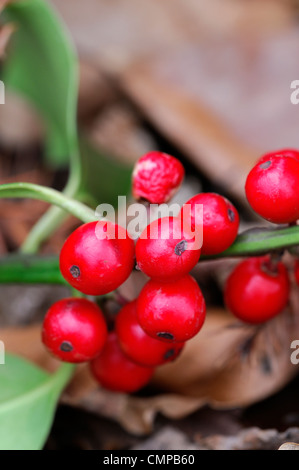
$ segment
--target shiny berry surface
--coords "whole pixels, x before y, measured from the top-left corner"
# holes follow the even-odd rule
[[[137,200],[142,199],[154,204],[161,204],[169,201],[179,188],[183,180],[185,172],[184,168],[180,161],[171,155],[157,151],[152,151],[142,156],[136,163],[133,171],[132,182],[132,194]]]
[[[222,252],[228,248],[236,239],[238,232],[240,220],[238,212],[232,203],[226,198],[216,193],[200,193],[193,197],[185,203],[181,210],[181,216],[190,219],[191,227],[202,231],[203,240],[202,249],[202,255],[214,255]]]
[[[151,337],[142,329],[139,323],[137,313],[137,301],[135,300],[125,305],[119,312],[116,318],[115,329],[120,346],[126,355],[135,362],[145,366],[158,366],[174,360],[179,354],[184,347],[184,343],[178,343],[170,344]]]
[[[199,261],[201,249],[201,245],[197,247],[195,239],[191,231],[184,230],[182,222],[180,218],[172,217],[164,217],[150,223],[140,236],[136,244],[136,259],[139,269],[152,279],[169,282],[169,281],[178,279],[189,273]]]
[[[250,172],[247,177],[245,188],[247,199],[253,210],[263,218],[273,223],[282,224],[295,222],[299,217],[299,160],[293,157],[281,155],[275,155],[268,158],[264,158],[256,164]]]
[[[114,391],[129,393],[135,392],[147,385],[153,374],[155,368],[141,366],[130,359],[124,354],[120,346],[115,331],[108,334],[108,339],[102,352],[97,358],[90,362],[90,368],[95,379],[105,388]]]
[[[100,221],[87,223],[82,225],[71,234],[65,242],[60,253],[60,269],[62,274],[69,284],[81,292],[87,295],[102,295],[112,291],[121,285],[129,276],[134,266],[135,258],[135,251],[134,242],[129,236],[126,230],[122,227],[106,221]]]
[[[148,334],[154,338],[169,342],[183,342],[190,339],[198,333],[203,325],[205,319],[206,309],[205,301],[201,291],[195,279],[189,275],[187,275],[177,281],[167,283],[163,283],[152,280],[148,281],[140,292],[137,302],[137,309],[138,319],[141,326]]]
[[[270,152],[269,152],[263,155],[258,159],[258,163],[262,163],[266,161],[267,161],[273,157],[277,156],[282,157],[289,157],[293,158],[298,161],[299,161],[299,152],[297,149],[289,148],[285,148],[278,150]]]
[[[240,262],[233,270],[228,278],[225,286],[224,295],[225,302],[231,313],[241,320],[248,323],[256,324],[264,322],[272,318],[281,312],[287,305],[289,297],[290,284],[287,270],[284,265],[280,262],[274,267],[269,264],[269,257],[253,257]]]
[[[101,310],[95,303],[83,298],[67,298],[56,302],[51,306],[46,315],[43,322],[42,335],[42,341],[50,353],[62,361],[76,363],[89,361],[98,355],[102,350],[107,339],[107,328],[104,316]]]

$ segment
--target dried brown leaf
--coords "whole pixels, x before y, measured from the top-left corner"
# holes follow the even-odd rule
[[[258,157],[257,151],[252,149],[236,137],[215,113],[211,112],[199,99],[194,99],[186,90],[176,87],[171,81],[156,74],[155,62],[148,61],[144,63],[132,65],[122,73],[120,79],[121,85],[126,92],[141,108],[158,129],[170,139],[172,143],[192,159],[193,163],[211,179],[214,183],[222,186],[230,193],[245,203],[244,186],[247,174]]]
[[[290,442],[285,442],[287,443],[284,443],[280,446],[278,450],[299,450],[299,444]]]
[[[289,310],[281,314],[272,320],[258,327],[237,323],[229,313],[221,310],[208,312],[207,320],[201,332],[187,344],[183,353],[174,363],[158,368],[155,378],[154,384],[174,393],[200,398],[207,404],[217,408],[244,407],[261,400],[279,390],[289,382],[298,372],[298,367],[292,364],[290,359],[291,351],[290,346],[292,341],[299,337],[299,322],[298,315]]]
[[[53,0],[73,34],[79,50],[85,51],[104,72],[112,73],[119,81],[122,88],[160,132],[216,184],[220,184],[231,194],[246,204],[243,185],[247,173],[259,154],[277,146],[298,146],[296,107],[290,105],[290,84],[298,75],[298,64],[290,58],[298,56],[298,31],[292,21],[293,7],[292,1],[266,0],[244,2],[213,0],[207,3],[199,0],[175,0],[163,2],[152,0],[126,2],[119,0],[108,4],[102,0],[88,0],[84,5],[77,0]]]
[[[286,431],[280,432],[274,429],[269,429],[263,430],[256,427],[252,427],[241,431],[234,436],[215,435],[204,438],[199,437],[195,440],[202,450],[299,450],[299,446],[292,443],[285,443],[285,439],[298,439],[299,435],[299,428],[290,428]]]
[[[158,368],[152,383],[161,391],[150,397],[141,397],[112,392],[102,389],[91,376],[88,365],[84,364],[78,367],[72,380],[61,398],[62,402],[117,420],[126,430],[137,435],[151,432],[157,412],[171,419],[178,419],[188,415],[207,404],[216,409],[230,409],[236,407],[246,407],[274,393],[288,383],[297,372],[297,367],[290,362],[290,342],[299,335],[299,321],[291,311],[287,311],[262,327],[249,327],[236,323],[230,314],[222,310],[209,310],[204,328],[194,339],[188,342],[182,354],[174,363]],[[0,337],[5,343],[7,349],[23,356],[52,371],[59,365],[45,350],[40,339],[40,324],[29,328],[9,329],[0,330]]]

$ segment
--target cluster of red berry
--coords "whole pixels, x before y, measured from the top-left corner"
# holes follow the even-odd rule
[[[267,321],[283,311],[288,304],[290,288],[290,283],[288,270],[281,260],[280,254],[275,254],[249,258],[242,261],[237,265],[228,278],[224,290],[224,296],[226,304],[230,310],[236,317],[245,322],[256,324]],[[247,199],[253,210],[263,218],[274,224],[283,224],[294,225],[299,219],[299,151],[292,149],[284,149],[263,155],[249,173],[246,181],[245,188]],[[295,261],[295,278],[299,285],[299,262]]]
[[[72,233],[65,242],[60,253],[60,272],[72,287],[87,296],[101,296],[116,290],[130,275],[135,266],[149,278],[136,299],[123,306],[116,316],[113,331],[109,331],[102,311],[94,299],[73,297],[61,300],[53,304],[45,316],[42,333],[43,343],[53,355],[63,361],[76,363],[89,362],[93,374],[102,386],[112,390],[134,392],[148,383],[156,367],[176,358],[186,342],[199,332],[205,320],[206,308],[204,297],[195,279],[189,274],[199,260],[201,254],[217,254],[229,247],[238,235],[239,216],[234,206],[222,196],[212,193],[201,193],[185,204],[189,212],[183,210],[175,217],[162,217],[149,223],[135,243],[125,228],[108,221],[97,221],[83,224]],[[167,203],[179,188],[184,177],[184,168],[176,158],[162,152],[150,152],[139,159],[134,169],[132,181],[132,192],[135,199],[154,204]],[[194,246],[195,221],[203,219],[203,247]],[[191,220],[189,231],[181,218],[187,215]],[[198,204],[203,208],[202,219],[197,218]]]
[[[109,389],[133,393],[148,383],[156,367],[176,358],[186,342],[195,336],[203,326],[206,313],[205,301],[200,288],[190,272],[198,262],[201,255],[217,255],[230,247],[237,237],[240,221],[238,211],[228,199],[216,193],[200,193],[185,203],[176,217],[161,217],[148,224],[135,243],[125,228],[105,220],[83,224],[70,235],[63,246],[60,255],[60,272],[72,287],[87,296],[101,296],[116,290],[130,275],[135,266],[149,278],[136,299],[123,306],[115,317],[113,331],[108,331],[106,320],[95,299],[79,298],[75,297],[58,301],[49,310],[45,316],[42,337],[45,345],[51,353],[64,362],[89,362],[93,374],[100,384]],[[288,301],[290,284],[286,267],[279,261],[275,261],[268,255],[246,259],[238,264],[229,277],[225,285],[224,298],[229,309],[239,319],[253,324],[265,321],[282,311]],[[274,223],[295,223],[299,216],[299,153],[290,150],[264,155],[248,175],[246,186],[246,195],[253,209],[264,218]],[[150,152],[139,159],[134,169],[132,181],[132,192],[135,199],[154,204],[167,203],[179,188],[184,177],[184,168],[176,158],[161,152]],[[196,246],[194,233],[202,230],[203,246]],[[299,263],[297,273],[299,281]],[[184,223],[187,217],[189,224]]]

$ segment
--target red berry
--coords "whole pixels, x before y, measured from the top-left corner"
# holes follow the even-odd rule
[[[98,355],[101,351],[107,339],[107,328],[104,316],[100,308],[93,302],[89,300],[81,298],[68,298],[57,301],[53,304],[48,311],[43,321],[42,336],[43,343],[52,354],[59,359],[66,362],[76,363],[89,361]]]
[[[108,339],[101,354],[92,361],[90,363],[91,370],[96,380],[105,388],[115,391],[129,393],[133,393],[147,385],[153,375],[154,369],[150,367],[144,367],[130,360],[123,352],[120,346],[115,332],[111,332],[108,336]]]
[[[108,221],[86,223],[82,225],[71,234],[63,245],[60,255],[60,268],[62,274],[69,284],[86,295],[102,295],[112,291],[121,285],[129,276],[134,266],[135,258],[135,251],[134,242],[129,236],[125,229]]]
[[[274,269],[270,264],[268,256],[248,258],[237,265],[228,278],[225,286],[224,295],[225,302],[230,311],[238,318],[244,322],[256,324],[264,322],[279,314],[286,306],[288,302],[290,285],[287,271],[283,263],[279,262]]]
[[[290,157],[296,159],[298,162],[299,160],[299,151],[295,149],[291,149],[285,148],[287,149],[283,149],[272,152],[267,153],[263,155],[259,158],[257,163],[262,163],[266,161],[267,161],[273,157],[278,156]]]
[[[227,198],[215,193],[200,193],[185,203],[181,210],[180,215],[185,218],[190,219],[192,229],[203,230],[203,234],[202,255],[214,255],[222,252],[228,248],[235,240],[237,236],[239,227],[239,215],[233,204]]]
[[[139,159],[135,165],[133,172],[132,183],[132,190],[133,196],[137,199],[144,199],[154,204],[161,204],[169,201],[179,188],[183,180],[185,172],[183,166],[178,159],[165,153],[157,151],[153,151],[146,154]]]
[[[174,217],[164,217],[154,221],[145,228],[136,244],[136,259],[139,269],[152,279],[169,282],[173,280],[176,280],[190,272],[199,261],[200,253],[200,247],[197,247],[194,235],[189,231],[184,229],[181,219]]]
[[[178,343],[170,344],[151,337],[142,329],[139,323],[137,313],[137,301],[135,300],[125,305],[119,312],[116,318],[115,326],[118,339],[120,345],[125,354],[132,360],[137,363],[144,366],[157,366],[173,360],[179,355],[185,343]]]
[[[257,212],[260,216],[273,223],[279,224],[295,222],[299,217],[299,161],[293,157],[281,155],[274,155],[257,163],[250,172],[247,178],[245,188],[247,198],[249,203],[255,212]]]
[[[137,309],[138,319],[141,326],[148,334],[154,338],[169,342],[185,342],[197,334],[201,328],[204,322],[206,310],[205,301],[201,291],[196,281],[189,274],[177,281],[166,283],[162,283],[152,280],[148,281],[140,292],[137,302]]]

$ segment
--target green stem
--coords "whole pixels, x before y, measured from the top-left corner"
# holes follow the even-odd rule
[[[34,256],[25,256],[17,254],[18,255],[11,255],[0,259],[0,283],[15,284],[13,283],[24,284],[45,284],[68,285],[60,272],[59,265],[59,261],[57,256],[48,257]]]
[[[10,184],[6,184],[0,185],[0,198],[29,198],[43,200],[73,215],[85,223],[96,220],[94,211],[84,204],[54,189],[30,183],[12,183]]]
[[[20,249],[21,253],[31,254],[36,253],[43,242],[58,228],[68,215],[65,211],[61,210],[61,207],[53,205],[53,206],[49,208],[37,222],[31,230]],[[66,197],[72,198],[76,198],[79,191],[80,185],[79,177],[81,170],[80,159],[78,155],[76,158],[72,158],[71,171],[68,182],[64,190],[61,194]]]
[[[238,236],[234,244],[226,251],[214,257],[202,256],[200,261],[233,257],[243,257],[256,256],[287,249],[291,250],[291,248],[299,244],[299,225],[292,227],[285,227],[274,229],[256,229],[244,232]],[[44,284],[42,283],[62,285],[68,285],[60,273],[59,264],[59,260],[57,256],[48,257],[23,255],[18,254],[5,257],[0,260],[0,283]]]
[[[214,256],[202,256],[200,260],[205,260],[225,258],[254,256],[266,254],[275,251],[288,249],[297,245],[299,245],[299,226],[285,227],[278,226],[277,228],[254,228],[239,234],[234,243],[226,251]]]

